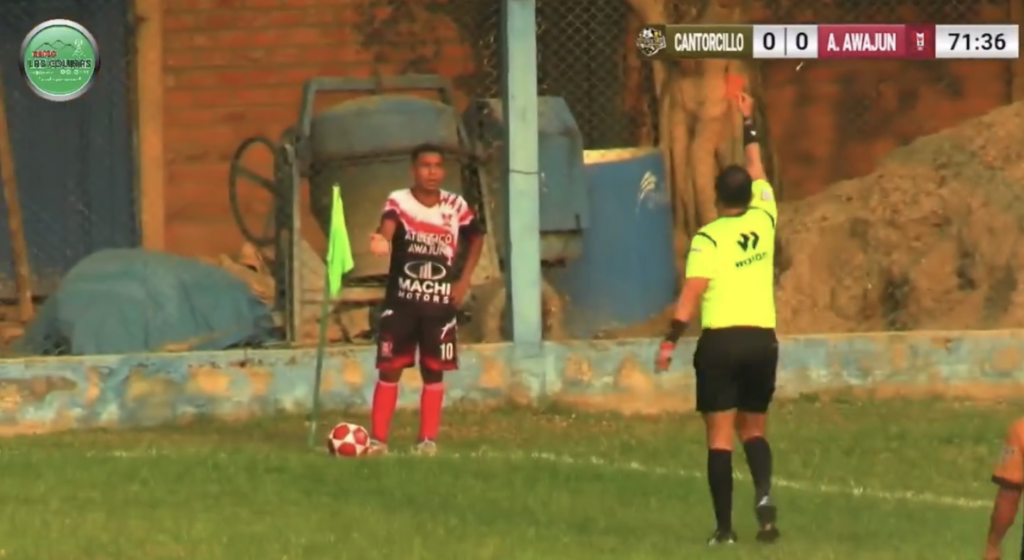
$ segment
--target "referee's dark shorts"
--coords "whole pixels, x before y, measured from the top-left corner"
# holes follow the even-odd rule
[[[778,341],[774,329],[750,327],[729,327],[717,329],[705,329],[699,337],[693,361],[696,377],[696,400],[697,410],[702,413],[717,413],[735,409],[740,412],[766,414],[775,393],[778,357]]]

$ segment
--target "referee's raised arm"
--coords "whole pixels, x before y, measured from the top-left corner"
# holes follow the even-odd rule
[[[743,117],[743,137],[746,168],[753,181],[767,180],[764,168],[759,140],[753,120],[753,112],[754,108],[753,99],[748,95],[740,93],[737,100],[738,107]]]
[[[743,136],[745,159],[745,167],[752,180],[752,198],[750,207],[767,213],[775,226],[778,219],[776,202],[772,188],[766,178],[760,144],[753,116],[754,107],[752,98],[741,93],[738,98],[737,102],[743,118]]]

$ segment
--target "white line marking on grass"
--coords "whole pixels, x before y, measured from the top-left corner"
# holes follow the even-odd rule
[[[873,490],[862,486],[842,486],[773,478],[773,486],[814,493],[846,496],[854,498],[867,498],[887,501],[948,506],[966,509],[987,509],[991,507],[990,502],[968,498],[945,496],[922,492]],[[483,449],[479,451],[459,455],[443,454],[446,456],[479,459],[497,459],[544,462],[575,466],[587,466],[624,471],[631,471],[659,475],[701,479],[705,476],[702,472],[649,466],[636,462],[613,462],[596,456],[586,457],[577,457],[540,452],[520,453],[503,453]],[[748,481],[750,477],[743,473],[736,473],[737,478]]]
[[[664,476],[703,479],[706,474],[696,471],[650,466],[637,462],[617,462],[594,456],[580,457],[542,452],[501,452],[483,448],[476,451],[448,453],[444,452],[431,459],[461,459],[484,460],[529,461],[580,467],[590,467],[621,471],[630,471]],[[990,509],[991,502],[968,498],[939,495],[925,492],[876,490],[856,485],[844,486],[776,478],[772,479],[774,486],[812,493],[872,499],[887,501],[946,506],[967,509]],[[132,459],[137,458],[168,457],[181,454],[152,448],[129,450],[87,451],[83,455],[90,457]],[[389,457],[408,458],[418,457],[409,452],[392,452]],[[749,475],[736,471],[735,476],[742,480],[749,480]],[[229,458],[229,453],[215,453],[218,458]],[[203,451],[204,456],[209,451]]]

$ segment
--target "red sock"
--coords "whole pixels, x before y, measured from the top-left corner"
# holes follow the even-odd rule
[[[437,437],[439,430],[441,420],[442,408],[444,397],[444,387],[443,383],[425,384],[421,393],[420,414],[420,426],[419,441],[428,440],[434,441]]]
[[[392,419],[397,403],[399,391],[398,384],[378,381],[373,396],[371,437],[379,442],[386,443],[388,436]]]

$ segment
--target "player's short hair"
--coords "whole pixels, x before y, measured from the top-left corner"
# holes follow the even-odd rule
[[[434,154],[439,155],[443,160],[444,156],[444,150],[438,145],[428,143],[424,143],[414,147],[411,153],[411,161],[415,164],[419,160],[421,156],[428,154]]]
[[[752,178],[749,173],[744,167],[734,164],[726,167],[718,175],[715,182],[715,193],[719,204],[726,208],[745,208],[750,205],[753,195]]]

